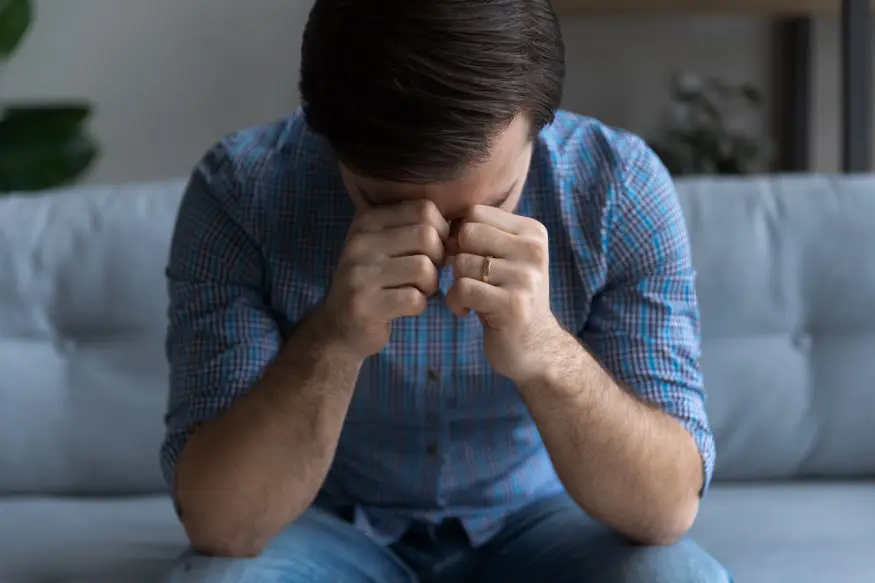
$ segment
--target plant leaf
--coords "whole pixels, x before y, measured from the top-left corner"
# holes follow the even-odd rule
[[[7,58],[12,54],[27,33],[33,18],[33,12],[30,0],[0,0],[0,58]]]
[[[62,133],[73,134],[80,131],[84,121],[91,115],[91,107],[86,103],[58,103],[56,104],[28,105],[14,105],[4,108],[0,117],[0,143],[10,140],[18,140],[31,138],[40,139],[44,132],[53,135]]]
[[[740,91],[743,97],[748,101],[753,104],[758,105],[762,102],[762,94],[758,88],[750,84],[745,84],[740,87]]]
[[[35,107],[19,107],[8,110],[0,122],[0,192],[40,190],[64,185],[78,177],[91,165],[98,153],[98,145],[83,128],[83,123],[89,113],[86,105],[57,105],[43,108]]]

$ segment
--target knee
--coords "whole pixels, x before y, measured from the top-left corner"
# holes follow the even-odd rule
[[[297,583],[313,580],[306,577],[298,578],[287,563],[282,565],[274,564],[270,557],[261,556],[252,558],[235,558],[213,557],[190,551],[177,563],[167,578],[165,583],[252,583],[256,582],[275,583],[284,582]]]
[[[630,549],[626,557],[617,565],[619,573],[611,581],[622,583],[732,583],[732,579],[728,572],[719,562],[690,539],[684,539],[673,545],[661,547],[635,547]]]
[[[394,583],[408,583],[413,580],[410,571],[397,559],[350,525],[333,516],[312,508],[297,521],[274,538],[262,554],[252,558],[232,558],[212,557],[190,551],[183,556],[166,579],[166,583],[363,583],[373,581],[382,581]]]

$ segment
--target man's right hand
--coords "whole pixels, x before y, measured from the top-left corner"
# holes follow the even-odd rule
[[[420,315],[425,309],[428,297],[438,290],[439,270],[445,259],[445,243],[449,234],[449,225],[431,201],[417,200],[389,206],[372,207],[358,214],[351,227],[328,293],[321,311],[337,340],[355,356],[363,359],[382,350],[389,338],[392,321],[400,317]]]

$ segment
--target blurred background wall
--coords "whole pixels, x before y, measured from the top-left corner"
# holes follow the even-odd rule
[[[310,0],[37,0],[35,25],[16,56],[0,68],[0,99],[83,97],[94,101],[97,112],[92,125],[103,146],[101,155],[87,182],[115,182],[187,175],[199,155],[219,137],[238,128],[280,117],[298,104],[296,83],[302,30],[311,4]],[[667,99],[667,76],[674,71],[685,70],[756,84],[770,94],[772,73],[772,25],[763,19],[742,17],[663,17],[655,19],[608,19],[567,21],[564,27],[569,69],[564,107],[640,133],[648,131]],[[829,171],[838,169],[838,25],[836,19],[821,19],[815,24],[812,125],[812,170]]]

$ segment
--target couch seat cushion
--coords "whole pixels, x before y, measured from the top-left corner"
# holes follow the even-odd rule
[[[875,579],[875,481],[854,483],[814,483],[743,485],[718,484],[708,493],[693,531],[694,538],[731,570],[738,583],[872,583]]]
[[[163,574],[186,547],[186,536],[176,518],[169,498],[165,496],[105,499],[43,498],[0,498],[0,581],[6,583],[160,583]]]
[[[696,540],[730,568],[738,583],[822,583],[829,580],[844,583],[872,583],[875,579],[875,482],[748,485],[715,484],[706,499],[692,533]],[[160,583],[162,576],[186,547],[186,537],[175,516],[169,498],[160,496],[116,499],[0,498],[0,582],[14,583]]]

